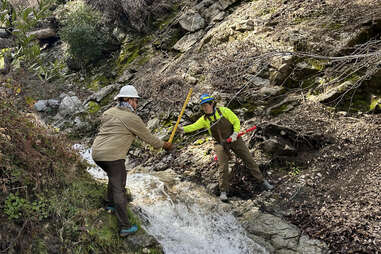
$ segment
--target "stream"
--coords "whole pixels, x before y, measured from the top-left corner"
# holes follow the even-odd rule
[[[128,172],[127,179],[127,186],[130,190],[132,194],[133,200],[130,205],[135,207],[139,214],[144,228],[150,235],[154,236],[163,247],[164,253],[192,253],[197,254],[202,253],[209,254],[214,253],[223,254],[258,253],[269,253],[265,249],[248,237],[240,224],[232,214],[224,210],[222,204],[217,198],[210,195],[201,187],[189,182],[181,182],[177,177],[176,173],[170,170],[159,172],[144,172],[144,169],[137,170],[133,169]],[[108,179],[104,171],[95,165],[90,156],[91,152],[78,144],[74,147],[79,150],[81,155],[92,167],[88,168],[88,172],[96,179]]]

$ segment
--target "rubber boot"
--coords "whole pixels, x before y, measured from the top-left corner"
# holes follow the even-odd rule
[[[132,234],[136,233],[138,230],[138,226],[134,224],[135,225],[133,225],[129,228],[121,229],[120,233],[120,237],[125,237]]]

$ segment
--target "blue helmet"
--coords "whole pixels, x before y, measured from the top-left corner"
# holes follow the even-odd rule
[[[201,105],[205,103],[214,101],[214,98],[212,97],[208,94],[202,94],[200,98],[200,103]]]

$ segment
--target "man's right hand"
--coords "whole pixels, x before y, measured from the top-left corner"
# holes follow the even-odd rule
[[[173,151],[171,150],[175,149],[175,147],[172,143],[168,142],[164,142],[163,146],[163,150],[164,149],[168,151]]]

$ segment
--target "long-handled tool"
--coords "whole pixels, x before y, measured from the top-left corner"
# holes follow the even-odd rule
[[[258,126],[254,126],[244,131],[239,133],[237,136],[237,138],[238,138],[244,135],[245,134],[255,130],[257,127]],[[230,137],[226,139],[227,144],[228,143],[232,142],[232,138]],[[215,155],[214,158],[215,161],[219,160],[218,159],[217,155]]]
[[[258,126],[254,126],[242,132],[240,132],[237,136],[237,138],[241,137],[243,135],[256,129],[257,127]],[[233,139],[229,137],[226,141],[228,143],[230,143],[232,140]]]
[[[168,141],[170,143],[172,143],[176,131],[183,114],[188,103],[192,93],[193,89],[194,88],[190,88],[190,89],[187,96],[182,108],[182,109],[179,116],[178,117],[177,121],[174,128]]]

